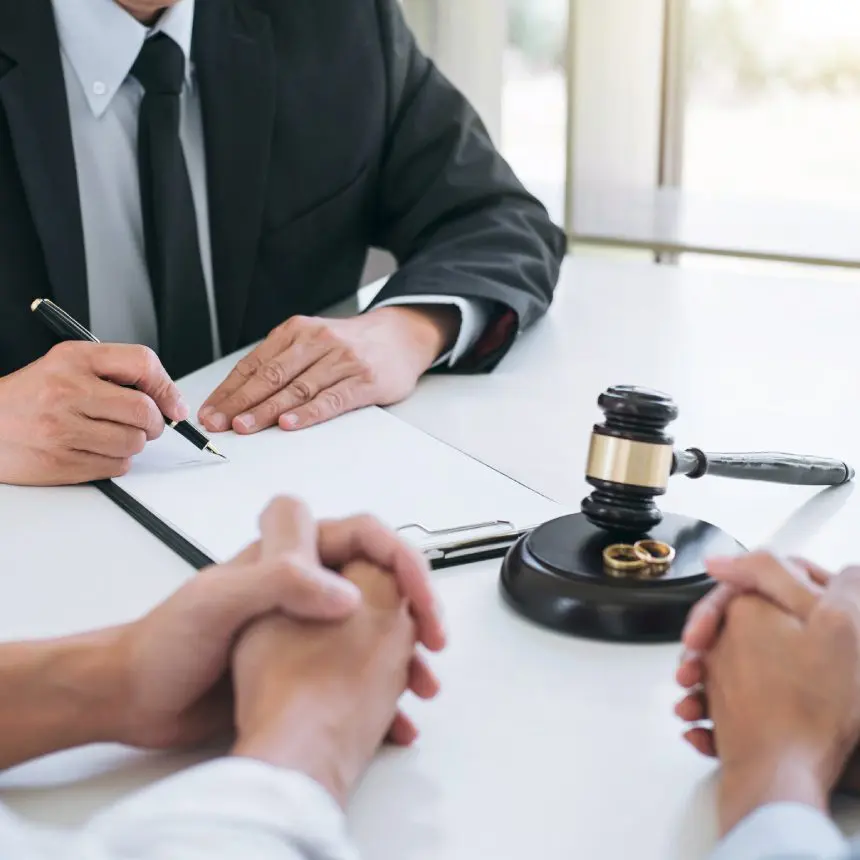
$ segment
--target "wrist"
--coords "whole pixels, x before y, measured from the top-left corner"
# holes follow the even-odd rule
[[[377,309],[370,312],[393,320],[399,325],[405,326],[408,331],[410,341],[422,351],[428,367],[434,363],[439,357],[451,349],[455,344],[461,320],[459,308],[452,305],[433,305],[390,306]]]
[[[826,814],[828,808],[830,788],[815,761],[802,754],[789,752],[771,760],[753,761],[739,765],[724,767],[720,778],[719,797],[720,832],[725,836],[757,809],[775,803],[794,803],[808,806]]]
[[[348,753],[337,741],[336,732],[328,727],[327,708],[310,696],[293,696],[273,713],[249,719],[247,728],[240,725],[237,742],[231,751],[232,756],[258,760],[284,770],[302,773],[313,780],[329,793],[339,806],[345,809],[351,789],[360,775],[360,767],[353,764]]]

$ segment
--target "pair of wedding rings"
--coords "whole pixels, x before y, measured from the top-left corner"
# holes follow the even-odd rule
[[[630,576],[641,578],[659,577],[667,573],[675,558],[676,550],[665,542],[647,539],[633,544],[614,544],[605,548],[603,552],[604,567],[607,574],[619,578]]]

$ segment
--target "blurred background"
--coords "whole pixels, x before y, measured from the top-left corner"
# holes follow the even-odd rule
[[[860,267],[860,11],[859,0],[404,0],[407,12],[425,48],[476,104],[500,147],[522,179],[567,229],[574,250],[609,249],[652,256],[668,264],[755,267],[764,263],[789,274],[795,265],[812,265],[832,277],[852,276]]]

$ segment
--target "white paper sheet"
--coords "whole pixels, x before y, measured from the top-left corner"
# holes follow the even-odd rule
[[[218,560],[230,558],[258,536],[258,516],[273,497],[286,494],[304,500],[317,518],[330,518],[370,512],[395,530],[413,522],[435,531],[494,521],[509,521],[524,529],[566,513],[560,506],[378,408],[351,413],[325,425],[291,433],[276,428],[247,438],[230,434],[213,436],[214,443],[229,459],[225,462],[206,454],[183,451],[176,433],[167,433],[136,461],[131,473],[116,483]],[[420,533],[410,531],[409,540],[421,545]]]
[[[143,452],[132,460],[132,474],[136,476],[146,474],[163,474],[173,470],[181,470],[194,467],[213,466],[224,461],[208,452],[199,451],[176,431],[167,428],[159,439],[147,445]]]

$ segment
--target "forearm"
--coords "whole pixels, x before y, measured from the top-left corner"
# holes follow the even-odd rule
[[[0,644],[0,769],[5,769],[40,756],[86,744],[113,739],[118,676],[111,661],[112,630],[58,640]]]

